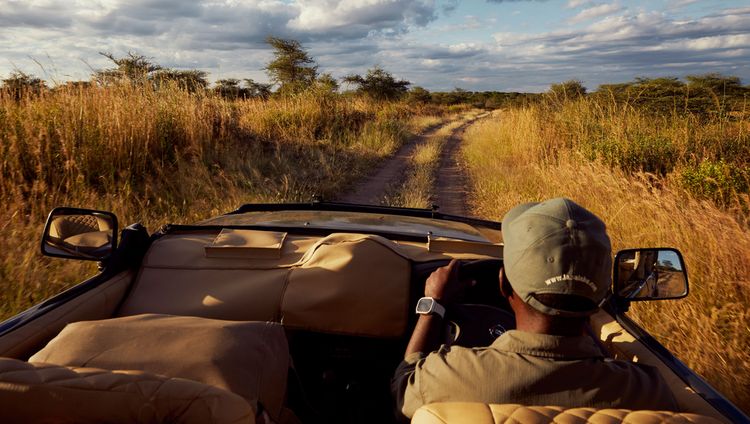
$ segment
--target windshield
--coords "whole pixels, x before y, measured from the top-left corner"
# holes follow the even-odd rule
[[[441,237],[480,242],[499,242],[500,236],[500,230],[470,225],[465,223],[434,219],[397,215],[336,211],[282,211],[268,212],[252,212],[226,215],[203,221],[198,225],[247,225],[292,228],[308,228],[345,231],[357,231],[367,233],[386,233],[395,235],[428,236]]]

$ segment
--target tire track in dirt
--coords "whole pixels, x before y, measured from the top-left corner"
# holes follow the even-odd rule
[[[455,130],[446,141],[441,153],[433,190],[432,203],[439,206],[439,212],[449,214],[464,216],[468,215],[467,197],[468,189],[468,178],[463,160],[460,154],[464,131],[476,121],[489,115],[489,113],[484,113],[466,122]]]
[[[363,204],[380,205],[392,184],[402,178],[417,147],[424,143],[442,128],[454,121],[447,121],[413,137],[406,143],[391,157],[372,174],[362,182],[358,184],[350,191],[341,196],[338,201],[349,203]]]

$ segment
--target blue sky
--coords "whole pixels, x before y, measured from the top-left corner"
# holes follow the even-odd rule
[[[268,80],[262,69],[271,56],[263,40],[269,35],[299,39],[317,61],[321,71],[340,77],[350,73],[362,73],[377,64],[399,77],[432,90],[448,90],[458,87],[469,90],[544,91],[551,83],[580,78],[590,90],[603,83],[628,81],[638,77],[675,76],[715,72],[739,76],[745,84],[750,84],[750,1],[672,0],[632,1],[562,0],[470,1],[448,0],[352,0],[344,2],[329,0],[0,0],[0,76],[6,76],[16,68],[55,81],[87,79],[92,70],[110,65],[98,52],[105,51],[120,55],[133,51],[150,57],[164,66],[207,70],[212,80],[231,77]]]

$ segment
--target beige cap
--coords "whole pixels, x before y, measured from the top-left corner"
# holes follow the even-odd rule
[[[502,228],[504,243],[504,271],[513,289],[526,303],[545,314],[565,316],[585,316],[595,312],[609,291],[611,283],[611,246],[605,225],[597,216],[569,199],[556,198],[539,203],[522,204],[510,210],[503,219]],[[588,311],[565,311],[548,306],[535,299],[534,294],[576,295],[589,299],[598,306]]]

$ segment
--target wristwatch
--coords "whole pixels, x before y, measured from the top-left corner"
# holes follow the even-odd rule
[[[416,307],[416,314],[427,315],[435,314],[443,318],[445,314],[445,308],[437,302],[434,298],[430,297],[423,297],[418,300]]]

